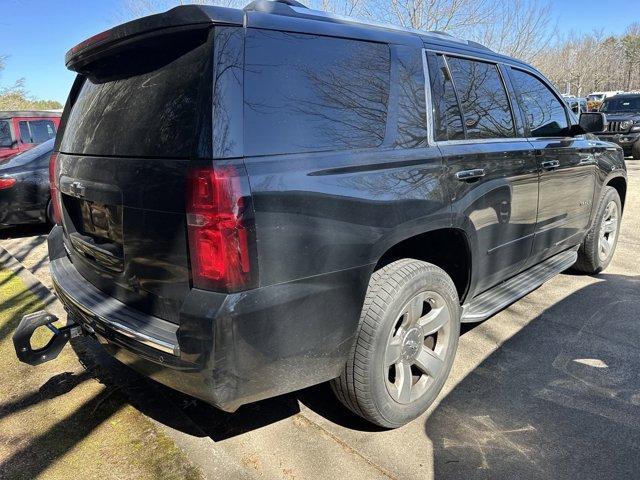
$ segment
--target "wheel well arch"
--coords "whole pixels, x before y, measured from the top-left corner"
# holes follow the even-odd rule
[[[470,241],[463,230],[455,228],[445,228],[426,232],[409,237],[388,248],[376,263],[375,271],[397,260],[404,258],[411,258],[431,263],[443,269],[452,279],[456,287],[460,301],[463,302],[469,290],[472,270]]]
[[[620,197],[622,209],[624,210],[625,201],[627,188],[627,183],[625,178],[621,176],[617,176],[608,180],[605,186],[610,186],[616,189]]]

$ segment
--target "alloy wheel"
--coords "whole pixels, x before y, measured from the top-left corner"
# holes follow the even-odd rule
[[[615,246],[618,230],[619,215],[617,203],[612,200],[607,205],[605,209],[600,228],[599,242],[598,247],[598,255],[601,262],[606,262],[612,253]]]
[[[447,353],[448,339],[451,334],[451,313],[443,297],[438,292],[426,291],[417,294],[404,306],[390,334],[385,353],[385,374],[387,389],[392,398],[397,402],[403,404],[411,403],[423,396],[444,370]]]

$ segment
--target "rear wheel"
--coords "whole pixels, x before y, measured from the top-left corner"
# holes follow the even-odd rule
[[[594,222],[591,228],[580,247],[577,260],[574,268],[580,271],[591,274],[599,273],[609,265],[614,254],[617,244],[622,212],[620,197],[614,187],[606,186],[603,190]]]
[[[449,374],[458,344],[460,325],[460,308],[457,292],[451,279],[443,270],[430,263],[405,258],[388,265],[373,273],[367,292],[355,343],[342,375],[332,382],[332,388],[342,403],[357,414],[378,425],[389,428],[399,427],[421,415],[434,401]]]

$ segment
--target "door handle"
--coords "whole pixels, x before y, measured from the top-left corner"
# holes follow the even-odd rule
[[[466,181],[477,179],[485,176],[485,170],[481,168],[476,169],[466,170],[456,172],[455,176],[457,180]]]
[[[541,167],[546,170],[552,170],[557,168],[560,166],[560,162],[557,160],[548,160],[550,161],[545,161],[541,163]]]

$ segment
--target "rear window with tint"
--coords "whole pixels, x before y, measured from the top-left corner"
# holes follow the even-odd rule
[[[248,30],[245,54],[246,61],[245,78],[245,152],[249,155],[272,154],[375,147],[381,144],[385,136],[390,76],[390,54],[388,45],[303,34],[256,30]]]
[[[62,152],[80,154],[149,157],[182,158],[192,156],[196,142],[196,131],[198,116],[201,112],[199,96],[204,85],[211,85],[203,80],[211,46],[207,41],[209,30],[194,30],[149,39],[135,44],[106,58],[102,58],[86,68],[87,76],[74,103],[66,124],[60,148]]]

